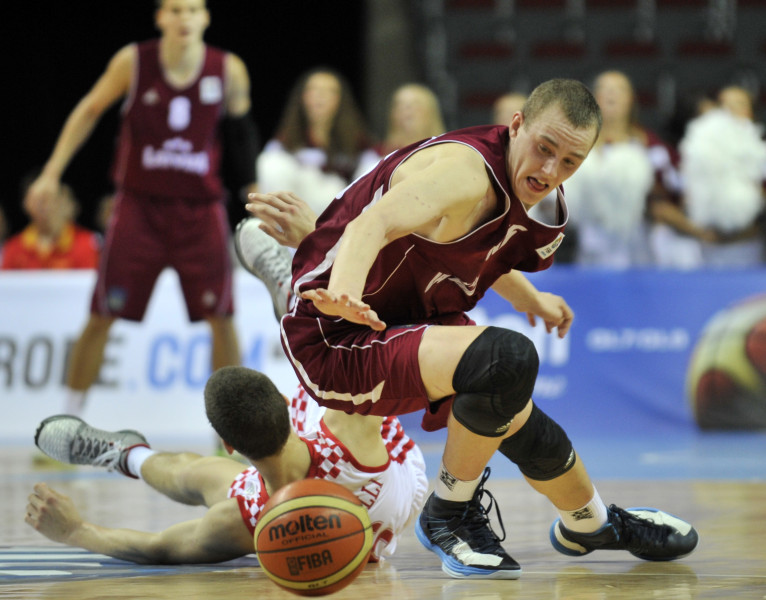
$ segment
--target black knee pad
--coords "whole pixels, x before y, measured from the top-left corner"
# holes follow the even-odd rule
[[[533,343],[527,338],[517,332],[489,326],[469,346],[460,360],[453,377],[453,387],[457,393],[452,406],[453,415],[461,424],[474,433],[489,437],[499,437],[505,433],[513,417],[524,408],[531,397],[539,366],[539,359]]]
[[[570,440],[562,428],[538,407],[535,404],[528,420],[518,432],[503,440],[499,448],[500,452],[517,465],[523,474],[533,480],[544,481],[556,478],[570,470],[575,464],[576,456]]]

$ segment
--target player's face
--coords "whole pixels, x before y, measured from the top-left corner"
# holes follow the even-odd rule
[[[577,128],[570,123],[558,105],[547,108],[531,122],[525,122],[521,113],[516,113],[512,119],[510,129],[510,147],[508,159],[509,175],[513,192],[528,208],[535,205],[575,172],[587,155],[595,142],[597,127]]]
[[[164,0],[162,6],[156,12],[156,23],[165,38],[181,43],[197,42],[201,40],[205,30],[209,24],[210,20],[209,13],[206,8],[205,0]]]

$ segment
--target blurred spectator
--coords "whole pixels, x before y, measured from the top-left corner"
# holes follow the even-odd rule
[[[5,270],[16,269],[96,269],[98,262],[100,245],[97,234],[80,226],[75,222],[79,209],[79,204],[70,185],[62,183],[59,189],[58,196],[45,201],[38,211],[28,212],[31,222],[21,232],[9,238],[3,247],[1,268]],[[23,186],[23,195],[33,179],[28,177]]]
[[[355,174],[355,178],[364,174],[377,164],[379,159],[396,150],[416,142],[436,136],[445,132],[445,127],[439,101],[434,92],[426,86],[418,83],[408,83],[397,88],[392,94],[389,108],[387,133],[385,139],[376,149],[376,155],[366,153]]]
[[[521,110],[526,99],[526,95],[518,92],[509,92],[498,97],[495,101],[492,109],[493,123],[500,125],[509,125],[512,117],[515,113]]]
[[[571,221],[576,226],[578,234],[576,260],[578,264],[622,268],[648,264],[650,259],[647,240],[647,228],[645,213],[648,197],[655,184],[655,169],[650,159],[647,131],[638,124],[636,99],[632,83],[626,75],[617,71],[607,71],[598,75],[594,84],[594,95],[602,110],[603,126],[593,149],[577,171],[564,185]]]
[[[389,123],[386,137],[382,145],[382,156],[418,141],[445,133],[445,127],[439,101],[434,92],[425,85],[414,83],[408,83],[397,88],[392,95],[389,110]]]
[[[273,139],[268,142],[256,161],[259,190],[268,191],[289,190],[305,200],[315,213],[321,213],[334,197],[347,186],[366,152],[371,154],[374,161],[373,140],[347,80],[339,73],[331,69],[317,68],[306,73],[297,81],[289,95],[279,126]]]
[[[766,176],[766,144],[762,137],[762,128],[753,121],[753,101],[746,89],[731,85],[721,90],[718,96],[719,107],[706,112],[689,123],[680,147],[685,214],[691,226],[709,232],[699,243],[699,265],[715,267],[743,267],[764,264],[764,239],[761,221],[765,212],[763,183]]]

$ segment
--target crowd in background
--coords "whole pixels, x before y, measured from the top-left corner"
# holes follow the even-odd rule
[[[588,82],[603,112],[604,125],[595,146],[579,170],[564,185],[570,215],[565,241],[557,255],[557,262],[613,269],[648,267],[684,269],[759,266],[766,260],[766,144],[763,130],[754,113],[754,100],[746,89],[736,86],[722,86],[714,96],[701,96],[679,127],[677,138],[645,128],[641,122],[636,94],[628,74],[607,69]],[[381,137],[373,133],[348,80],[334,68],[316,67],[299,76],[287,95],[282,116],[272,137],[263,145],[255,165],[260,191],[292,190],[319,215],[335,195],[391,151],[446,131],[438,98],[425,84],[405,83],[391,94],[387,130]],[[99,245],[108,222],[111,197],[105,196],[97,207],[102,231],[89,231],[77,224],[79,205],[74,189],[63,185],[59,201],[42,215],[30,216],[28,225],[13,236],[0,209],[0,248],[2,269],[93,268],[97,265]],[[487,121],[506,126],[514,112],[522,108],[525,95],[517,90],[498,98]],[[544,202],[534,209],[537,218],[544,220],[549,206]],[[30,174],[23,175],[20,185],[22,202]]]

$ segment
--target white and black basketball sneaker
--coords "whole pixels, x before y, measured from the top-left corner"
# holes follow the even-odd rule
[[[137,446],[149,446],[144,436],[135,430],[123,430],[116,432],[110,432],[92,427],[79,418],[71,415],[55,415],[42,421],[36,431],[34,441],[38,448],[47,455],[61,462],[78,465],[88,465],[104,467],[109,471],[115,470],[131,478],[137,478],[127,469],[127,455],[129,450]]]
[[[263,282],[266,286],[272,298],[274,313],[278,321],[287,312],[291,294],[292,266],[292,256],[289,250],[259,228],[260,219],[247,217],[240,221],[235,230],[234,237],[234,244],[237,257],[245,269]]]
[[[689,554],[694,550],[698,542],[698,534],[690,524],[677,517],[653,508],[635,508],[623,509],[611,504],[608,509],[608,521],[599,531],[592,533],[576,533],[565,528],[558,518],[550,528],[550,540],[556,550],[566,555],[575,556],[584,555],[598,549],[615,550],[626,550],[638,558],[654,561],[666,561],[680,558]]]
[[[518,579],[522,573],[520,565],[502,549],[501,543],[505,538],[505,532],[497,505],[491,493],[484,489],[484,483],[491,473],[488,466],[471,501],[464,503],[447,503],[452,505],[459,504],[459,509],[446,514],[433,505],[441,501],[432,494],[427,501],[415,527],[417,537],[424,546],[438,555],[442,562],[442,570],[449,575],[456,578],[489,579]],[[488,515],[494,506],[503,537],[498,537],[492,529]],[[490,499],[486,508],[481,502],[485,495]]]

